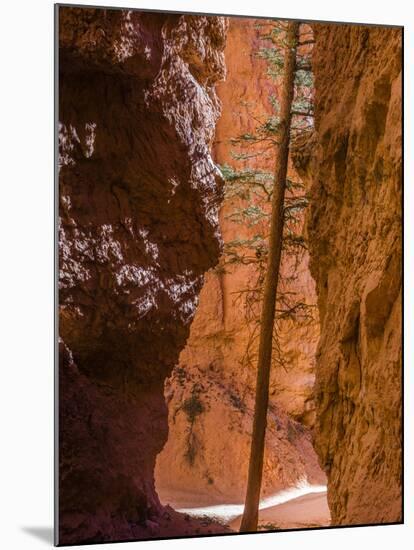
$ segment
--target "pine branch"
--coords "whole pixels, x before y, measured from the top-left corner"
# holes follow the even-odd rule
[[[300,111],[294,110],[290,113],[294,116],[312,117],[314,116],[313,112]]]
[[[312,71],[312,67],[311,64],[302,64],[304,65],[297,66],[296,70],[299,71]]]

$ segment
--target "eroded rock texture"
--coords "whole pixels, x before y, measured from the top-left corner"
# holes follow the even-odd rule
[[[157,489],[164,502],[190,501],[196,496],[203,503],[244,502],[250,450],[257,362],[245,362],[252,326],[246,323],[244,301],[239,292],[255,286],[258,277],[257,266],[238,264],[223,271],[212,270],[207,275],[187,344],[180,356],[180,362],[166,383],[170,435],[167,443],[157,459],[156,476]],[[314,416],[313,390],[315,362],[314,358],[319,334],[317,322],[304,325],[286,322],[279,336],[287,368],[275,364],[272,369],[271,391],[262,497],[306,480],[311,483],[324,483],[325,479],[312,446],[310,429]],[[265,45],[259,38],[258,20],[231,18],[225,52],[227,71],[226,80],[218,85],[217,91],[224,109],[217,125],[213,157],[219,165],[230,164],[237,169],[252,168],[273,171],[274,155],[237,163],[231,154],[238,151],[230,140],[242,134],[255,131],[258,118],[271,115],[270,95],[278,93],[276,85],[268,78],[266,62],[257,56],[258,49]],[[239,238],[250,239],[261,230],[266,234],[268,228],[236,224],[230,217],[237,207],[246,207],[251,203],[230,195],[224,199],[220,213],[220,225],[224,243]],[[297,267],[297,278],[291,290],[307,303],[316,303],[314,283],[308,268],[308,258],[306,254]],[[291,272],[285,262],[283,267],[285,275]],[[251,348],[257,349],[257,338]]]
[[[319,456],[328,474],[328,497],[334,524],[353,524],[401,521],[401,195],[402,155],[401,132],[401,29],[349,26],[319,25],[314,25],[315,43],[313,62],[315,78],[315,136],[296,152],[296,166],[311,184],[312,200],[308,223],[312,274],[316,280],[321,323],[321,336],[317,360],[316,388],[318,405],[316,445]]]
[[[60,7],[59,12],[59,178],[60,360],[60,436],[59,523],[60,543],[91,542],[213,531],[216,527],[190,521],[161,506],[154,488],[154,460],[167,439],[167,412],[163,392],[164,379],[170,373],[187,338],[205,271],[217,263],[220,250],[218,207],[221,199],[222,181],[211,158],[210,149],[220,109],[214,84],[224,76],[225,19],[220,17],[181,16],[110,10]]]

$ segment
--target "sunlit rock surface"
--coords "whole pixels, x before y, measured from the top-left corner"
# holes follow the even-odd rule
[[[401,521],[401,451],[401,375],[401,253],[402,144],[401,137],[401,58],[402,34],[400,29],[346,26],[323,25],[314,25],[315,43],[313,62],[315,78],[315,134],[309,142],[300,146],[295,154],[295,163],[302,176],[311,186],[312,204],[307,223],[310,242],[311,271],[316,281],[321,325],[321,337],[318,350],[316,376],[317,405],[316,448],[328,475],[328,498],[334,524],[356,524]]]

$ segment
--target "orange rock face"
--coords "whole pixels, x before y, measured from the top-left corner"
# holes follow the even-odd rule
[[[186,491],[199,494],[200,502],[240,502],[244,499],[250,448],[255,386],[255,362],[246,365],[245,356],[251,332],[246,324],[243,305],[236,301],[237,293],[257,279],[257,268],[253,265],[238,265],[224,271],[210,271],[205,280],[196,314],[185,349],[181,352],[179,364],[166,384],[165,390],[169,411],[169,438],[157,460],[155,485],[162,502],[176,503],[187,498]],[[312,483],[323,483],[325,478],[312,447],[310,429],[314,419],[313,387],[314,381],[314,357],[319,334],[317,321],[309,325],[299,326],[285,323],[280,337],[287,370],[274,364],[271,381],[271,394],[262,496],[292,485],[305,478]],[[266,74],[266,63],[255,55],[260,43],[256,20],[231,18],[225,53],[227,72],[226,80],[218,85],[217,92],[222,104],[222,114],[216,128],[214,159],[220,165],[229,164],[241,168],[243,163],[236,164],[231,154],[235,147],[228,141],[240,134],[253,131],[257,124],[253,118],[270,112],[269,96],[278,92]],[[241,199],[226,198],[220,211],[220,228],[225,243],[237,238],[250,238],[257,232],[257,227],[241,226],[228,218]],[[308,258],[305,254],[299,265],[294,290],[309,303],[316,303],[315,287],[308,268]],[[273,157],[255,160],[254,168],[273,170]]]
[[[401,348],[401,174],[401,58],[402,32],[398,29],[343,26],[339,34],[335,25],[316,25],[314,30],[316,41],[313,58],[315,81],[315,136],[295,153],[295,165],[311,186],[312,198],[308,222],[311,270],[316,281],[321,324],[321,336],[317,358],[316,380],[317,402],[316,447],[328,475],[328,498],[334,524],[354,524],[396,522],[401,520]]]

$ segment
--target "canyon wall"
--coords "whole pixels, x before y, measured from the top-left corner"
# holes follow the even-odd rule
[[[278,92],[265,75],[265,63],[251,54],[260,41],[255,20],[232,19],[226,46],[227,20],[221,17],[167,15],[116,10],[59,7],[59,542],[63,544],[134,539],[225,531],[207,520],[191,520],[162,504],[186,500],[185,488],[197,494],[198,504],[228,501],[240,502],[244,498],[252,424],[255,371],[243,360],[250,333],[234,297],[258,276],[253,265],[218,266],[222,244],[237,237],[251,238],[255,228],[239,226],[228,218],[241,199],[223,197],[223,180],[214,163],[233,164],[231,137],[254,129],[252,114],[270,113],[269,96]],[[310,302],[316,300],[315,281],[321,326],[320,339],[318,322],[301,326],[286,324],[280,339],[288,370],[273,366],[262,496],[305,480],[318,484],[325,481],[312,445],[311,430],[315,429],[318,458],[328,475],[330,508],[335,525],[401,520],[401,32],[358,26],[314,25],[315,130],[311,138],[295,143],[293,173],[297,170],[313,197],[305,226],[311,252],[299,263],[295,285],[299,296]],[[224,53],[230,70],[225,78]],[[219,96],[225,107],[221,120]]]
[[[311,188],[312,199],[307,226],[311,258],[310,267],[316,282],[321,325],[321,337],[317,355],[316,388],[317,405],[316,448],[328,476],[328,496],[333,524],[353,524],[397,522],[402,518],[401,481],[401,398],[401,343],[401,298],[402,216],[401,63],[402,31],[397,29],[342,25],[340,33],[336,25],[314,25],[315,41],[313,67],[315,78],[315,133],[310,140],[297,145],[294,164]]]
[[[59,543],[68,544],[213,532],[218,527],[191,520],[161,505],[154,487],[155,458],[167,439],[168,428],[163,386],[186,342],[206,270],[217,264],[221,245],[217,213],[222,196],[222,180],[209,153],[220,108],[214,85],[224,77],[224,50],[227,22],[225,18],[142,13],[123,10],[86,9],[59,7],[59,330],[60,340],[59,393]]]
[[[237,265],[209,271],[200,296],[200,302],[191,328],[189,340],[171,377],[166,382],[165,392],[169,408],[169,439],[157,460],[156,487],[162,501],[186,505],[196,497],[203,504],[244,501],[250,450],[256,376],[256,361],[246,365],[245,356],[251,328],[246,324],[243,300],[236,300],[237,293],[254,284],[258,276],[257,265]],[[319,335],[317,320],[312,324],[285,323],[280,338],[287,369],[273,364],[262,496],[266,496],[278,490],[295,485],[305,479],[312,483],[324,483],[325,479],[312,446],[310,429],[314,416],[313,390],[316,347]],[[254,132],[258,117],[271,115],[270,96],[278,93],[275,83],[268,77],[266,62],[258,57],[259,47],[266,45],[258,36],[264,31],[258,27],[259,20],[230,18],[225,54],[228,77],[216,87],[223,106],[217,126],[214,147],[214,159],[220,165],[230,164],[239,169],[247,167],[272,171],[274,158],[272,154],[252,160],[236,162],[232,155],[238,149],[229,141],[243,133]],[[237,207],[245,207],[250,203],[234,196],[226,196],[220,211],[220,226],[225,244],[237,238],[250,239],[258,232],[257,226],[236,224],[230,217]],[[306,253],[298,267],[293,289],[308,303],[316,303],[314,283],[308,268],[308,257]]]

